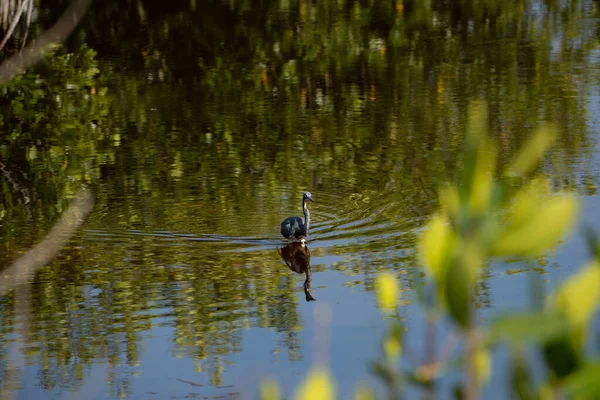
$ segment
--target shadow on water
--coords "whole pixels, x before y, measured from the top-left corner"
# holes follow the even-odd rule
[[[287,245],[277,249],[278,253],[284,261],[290,270],[299,274],[305,273],[306,279],[303,285],[305,296],[307,302],[316,300],[310,293],[311,282],[312,280],[310,257],[310,251],[306,244],[301,242],[289,242]]]

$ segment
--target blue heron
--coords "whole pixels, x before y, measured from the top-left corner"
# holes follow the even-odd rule
[[[302,200],[302,206],[303,212],[305,217],[304,220],[300,217],[295,216],[286,218],[281,224],[281,233],[284,237],[288,239],[293,238],[303,239],[309,235],[310,218],[310,214],[307,205],[307,201],[315,202],[314,201],[311,196],[310,192],[304,192]]]

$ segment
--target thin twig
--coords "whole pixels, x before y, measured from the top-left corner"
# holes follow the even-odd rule
[[[425,346],[424,363],[429,364],[435,362],[437,349],[436,348],[437,330],[436,324],[432,315],[428,314],[426,323],[425,334]]]
[[[475,309],[474,304],[470,301],[469,308],[469,324],[466,331],[465,344],[465,355],[466,359],[465,374],[465,400],[479,400],[479,386],[476,362],[476,357],[479,344],[478,336],[475,324]]]
[[[14,190],[20,192],[24,200],[24,204],[29,204],[31,200],[31,195],[30,197],[29,191],[26,187],[22,187],[13,177],[13,174],[0,159],[0,172],[9,183],[13,186]]]
[[[427,316],[427,319],[425,331],[425,353],[424,364],[429,365],[436,365],[437,353],[436,343],[437,339],[437,325],[432,314],[430,312]],[[432,383],[428,388],[430,398],[434,398],[435,392],[435,387]]]
[[[455,331],[451,331],[446,337],[442,343],[438,358],[418,366],[416,369],[418,371],[418,375],[425,377],[427,380],[431,380],[435,378],[440,374],[443,367],[447,362],[455,349],[460,342],[461,338]]]
[[[438,361],[441,365],[442,364],[446,363],[450,357],[460,341],[461,338],[453,329],[446,337],[441,347],[440,354]]]
[[[23,0],[18,11],[17,12],[4,38],[0,44],[0,51],[3,49],[6,43],[11,36],[19,21],[21,17],[21,14],[24,12],[25,8],[29,1]]]
[[[29,0],[29,6],[27,11],[27,15],[25,24],[24,33],[23,37],[22,42],[21,50],[25,47],[27,40],[29,29],[29,28],[31,21],[32,11],[34,6],[33,1],[35,0]]]
[[[10,2],[6,1],[2,1],[0,4],[2,7],[1,13],[0,17],[2,18],[1,24],[2,22],[2,27],[4,27],[8,24],[9,6]]]

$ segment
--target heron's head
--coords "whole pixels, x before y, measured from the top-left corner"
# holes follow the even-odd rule
[[[314,202],[314,201],[311,196],[311,193],[309,192],[304,192],[303,196],[303,200],[308,200],[312,202]]]

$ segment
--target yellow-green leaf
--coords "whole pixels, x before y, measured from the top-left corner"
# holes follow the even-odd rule
[[[491,371],[492,367],[491,358],[489,351],[484,349],[480,349],[475,355],[475,365],[477,372],[478,381],[482,384],[486,384],[489,380],[491,375]]]
[[[472,287],[472,282],[470,278],[471,273],[469,267],[465,261],[461,260],[452,264],[452,268],[448,269],[445,281],[445,289],[443,292],[445,303],[450,314],[457,323],[463,327],[468,327],[470,320],[470,314],[469,310]]]
[[[592,261],[579,272],[567,280],[557,292],[555,303],[556,308],[563,313],[570,322],[575,325],[582,325],[587,324],[597,309],[600,298],[600,263],[597,261]]]
[[[516,204],[517,211],[513,216],[513,221],[509,221],[509,227],[496,243],[492,251],[492,255],[510,255],[537,256],[556,244],[570,229],[574,223],[578,212],[578,203],[573,195],[564,195],[550,199],[544,204],[536,204],[531,200],[535,198],[526,195],[521,198],[528,204]],[[530,213],[529,218],[525,218],[526,208]]]
[[[357,388],[354,398],[356,400],[374,400],[375,396],[371,388],[367,386],[363,385],[362,385]]]
[[[467,130],[467,140],[477,143],[483,138],[487,137],[487,130],[488,117],[487,106],[485,103],[473,102],[470,108],[470,116],[468,125]]]
[[[280,388],[278,382],[272,378],[268,378],[261,381],[260,388],[260,400],[278,400],[282,398]]]
[[[552,374],[560,378],[564,378],[580,368],[582,359],[582,355],[579,349],[581,345],[574,346],[574,342],[573,337],[569,335],[565,335],[552,340],[544,342],[542,346],[542,353],[547,366],[552,372]]]
[[[442,212],[448,215],[452,218],[456,218],[458,214],[459,210],[460,204],[459,194],[456,186],[452,185],[451,186],[447,186],[440,189],[440,203]]]
[[[548,125],[538,129],[527,143],[521,149],[515,158],[507,172],[510,176],[523,176],[530,172],[540,160],[543,154],[555,141],[558,136],[558,132],[555,127]]]
[[[430,220],[421,236],[419,246],[420,256],[426,272],[434,279],[439,287],[443,287],[448,266],[453,258],[456,245],[456,237],[445,215],[441,214],[436,214]]]
[[[335,385],[328,371],[321,367],[316,367],[309,371],[307,378],[302,384],[296,393],[295,400],[331,400],[336,399],[336,390]]]
[[[540,204],[544,203],[551,198],[549,190],[549,184],[547,180],[542,178],[537,178],[532,180],[524,187],[517,192],[512,200],[513,208],[511,211],[509,222],[511,227],[518,227],[529,223],[539,209]]]
[[[394,275],[388,272],[384,272],[377,277],[376,282],[376,290],[377,300],[380,307],[386,310],[390,311],[395,309],[398,299],[398,292],[397,283]]]
[[[487,344],[493,345],[503,341],[521,344],[528,342],[543,342],[556,339],[567,332],[568,324],[563,316],[555,312],[536,312],[534,313],[512,313],[499,317],[491,322],[485,338]]]
[[[575,372],[564,381],[564,387],[566,392],[572,396],[571,398],[596,398],[600,397],[600,378],[600,365],[597,363],[591,363],[584,366]]]
[[[496,147],[490,140],[486,139],[481,142],[477,152],[477,156],[470,193],[470,206],[473,211],[480,214],[488,209],[493,186],[493,177],[495,168],[497,152]]]
[[[462,243],[462,251],[460,255],[461,262],[465,264],[465,272],[462,278],[467,281],[470,286],[474,285],[483,265],[483,258],[479,244],[475,241],[466,241]]]
[[[398,338],[394,336],[388,336],[384,341],[383,348],[384,346],[384,352],[387,360],[391,362],[396,362],[400,355],[401,350],[401,346],[400,342]]]

